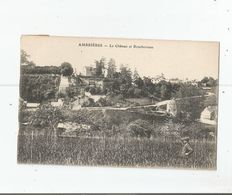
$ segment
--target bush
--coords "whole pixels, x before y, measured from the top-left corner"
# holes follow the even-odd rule
[[[139,119],[137,120],[136,120],[130,123],[127,128],[129,132],[132,137],[145,137],[150,138],[152,130],[152,127],[149,122],[148,122],[144,120]]]
[[[52,107],[50,104],[44,104],[39,107],[39,109],[34,112],[26,111],[21,111],[19,117],[19,122],[22,123],[28,123],[29,125],[25,128],[20,128],[20,133],[27,132],[25,133],[30,134],[32,130],[35,132],[40,133],[44,135],[54,135],[55,131],[55,128],[59,121],[65,120],[64,119],[60,109]]]
[[[100,98],[96,103],[97,106],[102,106],[100,107],[109,106],[109,103],[108,105],[109,101],[108,103],[105,98]]]
[[[89,92],[92,94],[95,94],[96,93],[96,89],[94,87],[90,87],[88,91]]]
[[[20,97],[27,101],[32,102],[41,102],[46,99],[55,98],[55,95],[58,91],[60,80],[60,76],[56,76],[54,75],[52,76],[48,74],[32,75],[34,74],[23,74],[21,75],[20,84]]]

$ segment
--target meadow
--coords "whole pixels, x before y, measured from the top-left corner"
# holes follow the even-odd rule
[[[216,169],[216,128],[197,122],[193,122],[189,124],[185,124],[182,122],[166,118],[156,117],[150,118],[139,114],[119,111],[115,112],[90,111],[88,110],[72,111],[69,109],[58,109],[45,105],[35,112],[21,111],[20,116],[20,128],[18,138],[18,163],[35,164],[49,164],[72,165],[99,166],[105,166],[144,167],[170,167],[200,169]],[[89,131],[81,132],[75,137],[61,137],[58,132],[57,125],[61,119],[64,121],[71,121],[84,124],[88,124],[92,127]],[[193,149],[193,153],[186,158],[181,157],[182,143],[179,138],[185,136],[190,136],[190,144]],[[149,137],[145,136],[148,134],[140,134],[145,131],[150,131]],[[30,122],[26,126],[21,123]],[[213,133],[214,137],[209,135]]]
[[[107,165],[105,166],[146,167],[169,167],[182,168],[205,169],[216,169],[216,145],[214,141],[192,141],[190,144],[194,151],[187,159],[180,156],[182,145],[180,141],[176,141],[165,139],[149,139],[143,138],[139,139],[133,138],[126,139],[112,138],[85,138],[87,137],[69,138],[54,137],[48,136],[33,136],[19,135],[18,140],[18,163],[35,164],[33,163],[42,164],[78,165],[99,166]]]

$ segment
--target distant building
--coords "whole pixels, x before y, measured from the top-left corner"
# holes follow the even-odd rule
[[[212,88],[210,87],[202,87],[203,90],[208,92],[211,91]]]
[[[176,116],[177,114],[177,105],[175,100],[173,99],[171,100],[167,100],[159,102],[154,106],[156,106],[156,110],[159,112],[167,113],[168,114],[172,116]]]
[[[102,98],[106,98],[106,95],[93,95],[89,98],[91,98],[95,101],[93,102],[96,102],[100,99]]]
[[[92,87],[98,87],[102,89],[103,89],[104,84],[104,80],[103,82],[104,78],[103,77],[99,77],[85,76],[80,76],[80,77],[82,81],[82,85]]]
[[[27,103],[26,101],[26,109],[30,111],[35,111],[39,108],[40,104],[41,103]]]
[[[200,122],[208,124],[216,125],[217,113],[217,106],[209,106],[205,108],[202,112],[200,118]]]
[[[90,103],[89,97],[85,96],[83,97],[79,96],[76,98],[78,99],[73,102],[72,103],[72,110],[80,110],[83,105],[89,105]]]
[[[63,100],[62,99],[58,99],[58,101],[56,102],[51,102],[51,105],[54,107],[62,107],[63,105]]]
[[[85,92],[85,97],[91,98],[95,101],[93,102],[97,102],[100,98],[106,98],[106,95],[93,95],[89,92]]]
[[[158,75],[152,78],[152,82],[154,83],[158,83],[162,81],[167,81],[167,80],[164,76],[163,74],[159,75]]]
[[[183,81],[177,78],[172,78],[174,79],[169,79],[169,82],[175,84],[173,83],[177,84],[183,82]]]
[[[40,103],[27,103],[26,106],[28,108],[35,108],[39,107]]]
[[[85,66],[85,76],[95,76],[96,70],[94,67],[89,66]]]
[[[210,106],[206,107],[202,112],[201,115],[201,119],[215,120],[216,116],[216,106]]]

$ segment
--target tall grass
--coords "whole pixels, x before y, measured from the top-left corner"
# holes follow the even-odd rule
[[[130,167],[134,166],[143,167],[163,167],[190,168],[203,169],[207,168],[214,169],[216,168],[216,143],[211,141],[202,141],[190,142],[191,145],[194,151],[189,157],[184,158],[180,156],[180,153],[182,146],[180,142],[161,139],[155,139],[115,138],[88,138],[84,137],[70,138],[53,137],[49,136],[18,135],[18,162],[21,163],[55,164],[88,165],[101,166],[105,165],[110,166],[125,166]]]

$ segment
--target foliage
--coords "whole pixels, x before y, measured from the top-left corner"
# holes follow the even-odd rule
[[[54,66],[21,66],[21,73],[24,74],[60,74],[60,67]]]
[[[200,96],[204,94],[203,90],[200,88],[196,86],[194,86],[188,83],[183,83],[179,84],[179,85],[178,89],[174,95],[174,97],[179,98],[187,97],[196,96]]]
[[[73,73],[73,69],[71,65],[71,64],[66,62],[62,63],[60,67],[56,66],[36,66],[31,64],[31,62],[26,66],[21,66],[21,74],[63,74],[65,76],[69,76]]]
[[[80,94],[80,92],[76,86],[74,85],[70,85],[70,86],[66,88],[66,93],[69,98],[74,98],[74,96],[76,96]]]
[[[97,60],[95,60],[95,64],[96,68],[95,70],[96,70],[95,74],[97,74],[94,76],[99,77],[103,77],[104,76],[104,72],[103,71],[105,68],[105,58],[102,57],[99,61]]]
[[[107,106],[112,106],[112,105],[111,101],[110,101],[105,98],[102,98],[102,97],[96,102],[96,106],[104,107]]]
[[[150,138],[152,130],[152,126],[149,124],[150,123],[144,120],[138,119],[132,122],[128,125],[127,129],[132,137],[145,137]]]
[[[34,62],[29,60],[30,56],[30,55],[27,54],[25,50],[21,50],[21,54],[20,61],[21,65],[35,66],[35,63]]]
[[[204,77],[199,83],[200,86],[211,87],[213,87],[217,85],[218,81],[217,79],[215,80],[214,78],[210,77]]]
[[[116,71],[116,69],[115,60],[111,58],[108,63],[107,73],[107,77],[110,78],[114,78]]]
[[[18,163],[69,164],[102,165],[139,166],[150,166],[200,168],[215,168],[216,164],[216,141],[209,136],[213,132],[215,135],[215,128],[202,124],[196,122],[188,124],[176,121],[167,121],[160,118],[152,122],[139,119],[128,121],[132,114],[128,112],[128,118],[121,112],[113,112],[111,113],[93,110],[84,110],[74,111],[64,108],[60,109],[54,108],[48,105],[43,105],[40,109],[35,112],[21,111],[20,116],[20,122],[29,122],[29,126],[24,126],[20,125],[20,132],[18,138]],[[81,132],[78,138],[74,138],[58,137],[54,136],[58,122],[73,121],[77,123],[91,125],[91,131]],[[183,159],[179,154],[182,147],[179,136],[190,136],[190,144],[194,151],[192,155]],[[28,133],[24,134],[25,130]]]
[[[25,132],[28,134],[30,134],[32,130],[36,132],[34,133],[40,133],[43,135],[50,135],[50,136],[54,135],[56,126],[60,120],[63,120],[63,117],[61,113],[60,109],[52,107],[50,104],[42,104],[39,108],[39,109],[33,112],[24,110],[22,112],[21,110],[19,121],[22,122],[26,122],[30,124],[28,127],[31,127],[29,128],[21,127],[19,132],[21,135],[24,131]]]
[[[41,102],[48,99],[55,98],[57,91],[58,93],[58,88],[60,81],[60,77],[55,75],[43,74],[38,75],[34,74],[22,74],[20,80],[20,97],[27,101],[32,102]]]
[[[63,62],[60,67],[60,71],[63,76],[69,76],[73,74],[73,69],[71,64],[67,62]]]
[[[132,97],[140,98],[142,95],[142,90],[138,88],[135,88],[134,91],[134,95]]]
[[[123,84],[124,84],[128,87],[130,87],[132,83],[132,73],[130,69],[130,68],[127,67],[123,65],[121,65],[120,70],[120,75],[119,77],[122,83]]]
[[[193,153],[187,158],[181,158],[180,153],[182,146],[181,142],[174,142],[167,140],[159,139],[155,140],[147,139],[110,139],[103,138],[95,139],[91,139],[83,137],[79,138],[55,138],[57,139],[41,136],[22,136],[18,135],[18,163],[56,164],[78,165],[101,166],[103,165],[108,166],[124,166],[129,167],[133,166],[142,167],[168,167],[202,169],[216,169],[216,142],[190,142],[190,144],[193,149]]]

